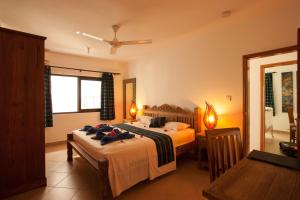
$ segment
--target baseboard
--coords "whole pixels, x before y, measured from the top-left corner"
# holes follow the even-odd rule
[[[67,144],[67,142],[65,139],[64,141],[60,141],[47,143],[44,145],[47,147],[49,147],[57,145]]]
[[[286,134],[290,134],[290,132],[288,131],[277,130],[273,129],[274,132]]]

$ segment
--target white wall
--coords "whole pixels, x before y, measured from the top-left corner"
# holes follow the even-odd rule
[[[260,150],[261,118],[261,98],[260,94],[261,88],[261,76],[260,71],[261,65],[269,64],[274,63],[289,61],[293,60],[297,60],[297,54],[295,51],[294,53],[282,54],[274,56],[261,58],[250,59],[248,64],[249,66],[249,90],[250,96],[249,103],[250,125],[250,150],[255,149]]]
[[[95,70],[100,70],[114,72],[119,72],[122,74],[114,76],[115,101],[115,105],[116,119],[113,121],[108,122],[113,123],[121,122],[123,117],[123,91],[122,87],[123,81],[123,77],[126,76],[127,70],[127,63],[124,63],[115,61],[99,59],[88,57],[78,56],[58,53],[52,52],[46,52],[45,56],[47,61],[49,65],[58,66],[70,67],[77,68]],[[53,117],[53,127],[49,127],[45,129],[45,142],[48,143],[66,140],[66,134],[69,133],[73,130],[83,127],[85,125],[95,125],[100,123],[100,112],[92,112],[90,113],[54,114]],[[94,76],[98,77],[101,75],[98,73],[92,73],[75,71],[56,69],[53,68],[52,73],[66,74],[73,75]]]
[[[272,72],[276,72],[274,73],[273,74],[273,87],[274,97],[275,111],[275,115],[273,118],[273,129],[275,130],[284,131],[289,133],[289,124],[288,113],[286,112],[282,112],[282,78],[281,73],[286,72],[293,72],[293,107],[294,117],[298,116],[297,115],[297,80],[297,66],[295,63],[294,65],[280,66],[276,67],[268,68],[265,69],[265,73]]]
[[[232,16],[228,18],[222,18],[217,22],[208,25],[188,34],[175,38],[171,38],[159,47],[157,51],[129,63],[129,78],[137,77],[137,103],[153,105],[167,103],[174,104],[191,109],[196,106],[205,107],[204,101],[207,100],[213,104],[220,115],[220,119],[218,127],[224,127],[237,126],[242,128],[243,113],[242,64],[242,56],[251,53],[283,47],[297,44],[297,30],[300,26],[300,1],[296,0],[287,1],[279,0],[265,0],[259,2],[254,6],[244,11],[233,12]],[[226,95],[232,95],[232,101],[226,100]]]

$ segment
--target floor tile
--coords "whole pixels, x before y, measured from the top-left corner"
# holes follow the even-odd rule
[[[47,177],[47,186],[54,186],[61,182],[62,180],[68,176],[68,174],[66,173],[49,172],[48,172],[46,175]]]
[[[75,189],[65,188],[56,188],[54,187],[47,193],[43,196],[42,200],[70,200],[75,195],[76,191]]]
[[[53,188],[47,187],[42,187],[37,189],[31,190],[29,191],[21,194],[15,195],[11,197],[6,199],[7,200],[40,200]]]
[[[46,148],[46,172],[48,187],[41,188],[18,195],[13,196],[8,200],[93,200],[99,199],[99,195],[98,190],[99,182],[97,173],[85,160],[78,156],[75,156],[73,162],[67,162],[66,160],[67,154],[65,145],[59,145],[57,146],[51,146]],[[197,161],[184,157],[177,160],[177,170],[157,178],[152,181],[146,180],[123,192],[120,196],[115,199],[120,200],[134,200],[138,199],[149,200],[181,200],[202,200],[202,190],[209,185],[209,174],[207,170],[199,169]]]

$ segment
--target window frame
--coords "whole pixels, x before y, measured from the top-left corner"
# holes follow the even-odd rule
[[[60,114],[67,114],[82,113],[97,112],[101,112],[101,108],[99,109],[93,109],[95,108],[89,109],[81,109],[81,80],[99,81],[102,81],[102,78],[83,76],[74,75],[70,75],[60,74],[52,73],[51,76],[53,75],[54,76],[72,77],[76,77],[77,79],[77,110],[79,111],[73,112],[59,112],[53,113],[53,115]]]

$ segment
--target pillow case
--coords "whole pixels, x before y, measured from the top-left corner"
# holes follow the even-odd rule
[[[150,125],[152,117],[148,116],[140,115],[142,116],[139,116],[137,117],[138,121],[144,124]]]
[[[177,130],[177,131],[185,129],[189,127],[190,127],[190,125],[185,123],[179,122],[168,122],[166,123],[164,128],[170,130]]]
[[[157,118],[152,118],[149,127],[154,128],[159,128],[165,126],[166,121],[166,117],[155,117]]]

